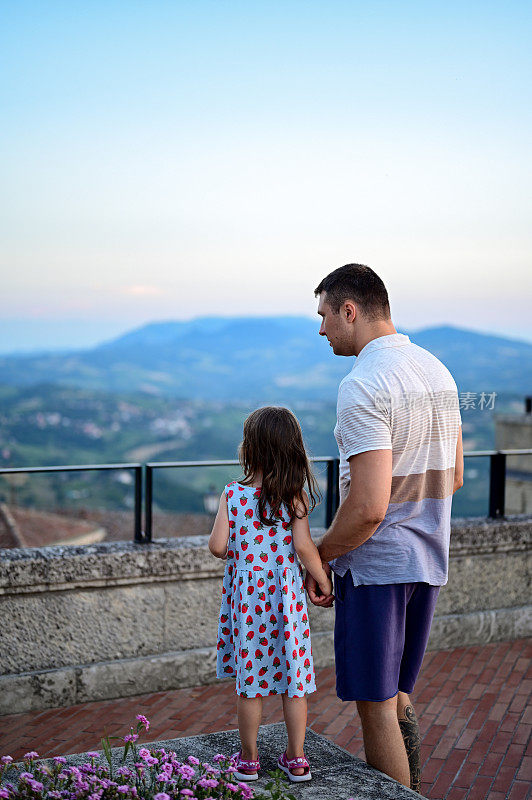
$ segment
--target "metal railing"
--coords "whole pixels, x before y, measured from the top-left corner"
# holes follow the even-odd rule
[[[146,541],[142,531],[142,463],[119,463],[121,464],[81,465],[11,468],[0,468],[0,474],[35,473],[67,472],[80,471],[119,470],[134,470],[134,541],[140,543]]]
[[[505,496],[506,474],[507,470],[506,463],[507,456],[528,455],[532,455],[532,449],[509,449],[511,450],[470,451],[464,453],[464,458],[486,457],[490,458],[489,496],[488,515],[489,518],[499,518],[504,516],[505,512]]]
[[[145,482],[145,534],[147,542],[152,540],[153,473],[155,469],[175,468],[239,466],[240,462],[236,460],[218,460],[210,461],[152,462],[146,463]],[[323,456],[311,458],[312,463],[327,463],[327,485],[325,507],[325,518],[326,528],[330,525],[339,504],[339,489],[338,485],[339,467],[339,458]]]
[[[196,468],[238,466],[240,462],[236,460],[213,460],[211,461],[185,461],[165,462],[131,463],[9,468],[0,468],[0,475],[19,473],[38,473],[105,470],[134,470],[134,542],[139,543],[147,543],[152,541],[153,516],[153,476],[155,470],[171,468]],[[464,458],[490,458],[488,517],[493,518],[505,517],[505,488],[507,472],[507,456],[515,456],[532,455],[532,449],[470,451],[464,453]],[[326,463],[325,527],[330,525],[339,505],[339,458],[323,456],[310,459],[314,463]],[[144,496],[144,505],[145,531],[142,530],[142,500]]]

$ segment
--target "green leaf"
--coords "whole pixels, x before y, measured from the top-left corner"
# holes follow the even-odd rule
[[[109,739],[114,737],[107,737],[101,739],[102,747],[104,754],[109,765],[111,779],[113,779],[113,770],[111,749],[109,743]]]
[[[126,760],[127,756],[131,743],[130,741],[129,741],[125,743],[124,752],[123,754],[121,763],[124,764]]]

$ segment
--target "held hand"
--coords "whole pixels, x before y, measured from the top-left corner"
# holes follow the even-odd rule
[[[305,586],[311,603],[320,607],[330,607],[334,601],[334,597],[332,594],[332,585],[331,588],[331,593],[327,595],[323,594],[322,590],[313,576],[307,571],[305,579]]]
[[[330,577],[327,577],[326,581],[320,582],[319,587],[322,595],[328,597],[333,594],[333,586]]]
[[[323,568],[327,576],[327,581],[319,584],[319,588],[322,596],[322,600],[321,607],[331,607],[334,602],[333,587],[331,576],[331,568],[328,562],[322,562]]]

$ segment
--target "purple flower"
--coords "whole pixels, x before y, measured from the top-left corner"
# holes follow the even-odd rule
[[[226,760],[226,756],[225,756],[221,754],[218,754],[214,756],[212,760],[218,763]]]
[[[180,791],[180,794],[184,796],[191,797],[195,794],[194,793],[192,790],[185,788]]]
[[[253,797],[253,792],[249,785],[245,783],[239,781],[238,786],[241,790],[242,796],[244,800],[248,800]]]
[[[38,781],[34,780],[29,780],[28,782],[32,790],[37,792],[42,791],[44,787],[42,783]]]
[[[158,759],[153,757],[148,749],[144,748],[140,748],[139,753],[140,758],[144,761],[150,766],[154,765],[158,763]]]
[[[160,792],[154,796],[153,800],[170,800],[170,796],[164,792]]]
[[[12,762],[13,760],[13,758],[9,755],[5,755],[1,757],[0,761],[5,764],[8,764]]]
[[[66,758],[61,756],[57,756],[52,760],[58,764],[66,764]]]
[[[233,792],[237,792],[238,791],[238,787],[234,784],[230,783],[227,783],[226,786],[229,790]]]
[[[24,755],[24,759],[32,760],[39,757],[39,754],[35,751],[30,751]]]
[[[177,772],[185,779],[189,780],[195,776],[195,771],[189,765],[182,764],[177,768]]]
[[[203,788],[214,788],[218,785],[218,781],[215,779],[202,777],[197,783],[197,785],[202,787]]]
[[[136,715],[136,719],[143,725],[145,726],[146,730],[149,730],[150,724],[150,723],[144,715],[138,714],[140,715]]]
[[[137,734],[127,734],[124,738],[124,742],[135,742],[139,737],[139,735]]]
[[[5,789],[0,787],[0,798],[7,800],[8,797],[9,799],[9,792]]]
[[[117,788],[117,791],[124,794],[128,794],[130,790],[130,789],[129,785],[125,784],[121,785],[120,784]]]
[[[200,764],[199,760],[193,756],[189,756],[187,760],[188,760],[189,763],[195,765],[195,766]]]
[[[94,751],[90,751],[86,753],[89,758],[99,758],[100,756],[100,754],[98,752]]]
[[[32,773],[26,772],[22,772],[19,777],[20,777],[21,780],[32,780],[34,779],[34,775]]]

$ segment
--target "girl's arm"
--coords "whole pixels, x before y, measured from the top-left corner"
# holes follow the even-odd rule
[[[210,536],[208,545],[211,553],[218,558],[225,559],[227,555],[229,535],[229,522],[227,508],[227,503],[224,490],[221,495],[218,510]]]
[[[295,549],[298,557],[308,571],[316,580],[323,594],[327,596],[332,595],[332,583],[329,576],[324,569],[322,561],[316,546],[311,538],[308,517],[308,495],[303,491],[305,505],[300,504],[296,505],[296,512],[300,515],[304,513],[306,515],[301,518],[295,517],[292,526],[292,533]]]

